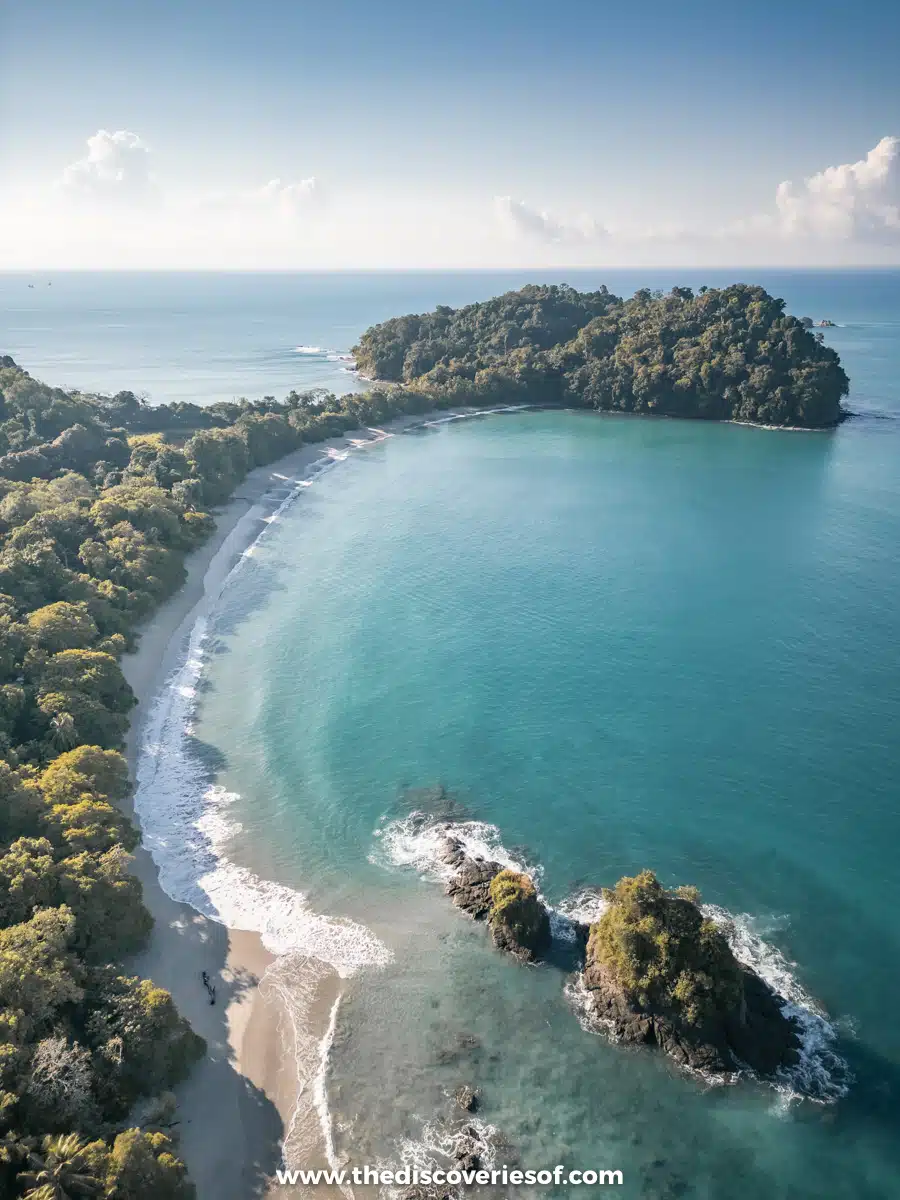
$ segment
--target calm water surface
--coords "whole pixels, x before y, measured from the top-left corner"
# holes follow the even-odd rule
[[[338,1146],[357,1162],[415,1154],[454,1087],[466,1081],[483,1089],[482,1118],[506,1134],[525,1165],[622,1168],[629,1197],[895,1197],[900,1195],[900,1042],[898,980],[900,632],[900,274],[752,273],[799,312],[841,323],[827,334],[853,378],[852,407],[864,415],[829,434],[779,434],[734,427],[562,413],[521,413],[440,426],[373,445],[322,476],[274,523],[229,589],[214,626],[214,647],[194,731],[242,829],[230,844],[233,858],[265,878],[303,891],[316,911],[351,917],[376,933],[394,954],[390,966],[353,975],[340,1008],[327,1085]],[[553,967],[526,969],[491,951],[483,931],[452,909],[427,871],[397,864],[399,833],[420,789],[444,785],[511,850],[538,868],[551,904],[649,865],[668,883],[693,882],[793,963],[793,978],[826,1008],[855,1081],[837,1103],[789,1102],[769,1086],[706,1089],[649,1053],[628,1053],[583,1030],[563,993],[565,974]],[[372,319],[491,295],[527,276],[66,277],[44,292],[11,293],[16,276],[0,280],[4,347],[36,374],[93,388],[147,388],[155,399],[207,399],[340,383],[340,362],[295,349],[344,352]],[[568,274],[577,286],[721,282],[716,272]]]
[[[900,1034],[889,1014],[897,1003],[898,716],[900,445],[893,420],[864,419],[827,434],[774,434],[743,428],[574,414],[524,413],[454,424],[389,440],[352,458],[306,491],[261,544],[225,604],[197,734],[226,756],[218,781],[234,792],[243,833],[234,853],[269,877],[303,889],[317,908],[364,921],[395,951],[391,967],[355,976],[341,1011],[329,1088],[342,1143],[359,1162],[417,1137],[461,1081],[484,1088],[483,1118],[503,1130],[528,1164],[620,1166],[632,1196],[896,1196]],[[448,908],[437,883],[393,863],[386,841],[414,802],[404,790],[443,784],[541,870],[545,895],[559,904],[585,883],[606,883],[650,865],[668,882],[696,882],[707,900],[742,915],[795,965],[794,976],[828,1009],[857,1082],[837,1104],[783,1103],[770,1087],[705,1090],[652,1056],[626,1053],[583,1031],[563,996],[564,975],[552,968],[524,969],[490,951],[481,930]],[[460,1034],[473,1034],[481,1046],[445,1063]]]
[[[460,305],[487,298],[529,282],[568,282],[583,290],[605,284],[618,295],[630,295],[639,287],[722,285],[739,280],[761,284],[785,299],[791,312],[840,322],[846,328],[827,331],[828,341],[842,351],[853,349],[855,385],[876,402],[884,402],[883,385],[900,316],[900,271],[786,272],[766,269],[720,270],[665,269],[649,270],[311,273],[109,272],[36,275],[0,273],[0,354],[10,354],[34,375],[57,385],[112,392],[127,388],[158,402],[184,400],[202,403],[271,394],[280,398],[292,388],[326,387],[341,394],[360,386],[342,359],[368,325],[402,313],[429,311],[438,303]]]

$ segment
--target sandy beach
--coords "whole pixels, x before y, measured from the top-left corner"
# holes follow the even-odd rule
[[[326,963],[287,955],[267,977],[266,971],[275,961],[255,932],[231,929],[170,898],[159,884],[157,868],[146,848],[136,848],[133,871],[142,881],[145,902],[156,922],[148,947],[127,966],[170,991],[181,1013],[207,1041],[208,1053],[177,1092],[180,1150],[197,1188],[198,1200],[245,1200],[272,1192],[285,1198],[302,1190],[270,1185],[286,1138],[291,1166],[328,1166],[315,1083],[323,1067],[321,1048],[342,981]],[[306,446],[268,466],[251,472],[216,516],[216,532],[187,562],[187,581],[142,630],[138,650],[122,659],[122,669],[138,700],[126,750],[134,777],[151,703],[178,664],[194,622],[213,608],[230,572],[276,510],[323,457],[334,457],[433,418],[477,415],[470,410],[453,411],[399,418],[382,429],[362,429],[318,445]],[[200,976],[206,970],[216,989],[216,1004],[211,1004]],[[290,986],[291,1009],[280,1002],[280,989]],[[298,991],[306,998],[301,1010],[295,1002]],[[318,1187],[315,1195],[326,1195],[333,1189]]]

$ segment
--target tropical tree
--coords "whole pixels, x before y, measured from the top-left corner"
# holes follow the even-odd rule
[[[88,1161],[87,1146],[76,1133],[59,1136],[46,1136],[43,1142],[41,1153],[31,1152],[28,1159],[29,1170],[18,1174],[18,1183],[26,1189],[24,1193],[25,1200],[79,1200],[100,1195],[104,1189],[103,1181],[94,1174]]]

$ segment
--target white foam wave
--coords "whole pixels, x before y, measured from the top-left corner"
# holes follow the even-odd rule
[[[295,1105],[283,1140],[283,1160],[290,1165],[309,1163],[321,1149],[314,1132],[317,1128],[330,1163],[333,1156],[333,1138],[325,1088],[328,1059],[334,1036],[339,996],[331,1006],[328,1026],[322,1038],[318,1039],[312,1031],[315,1025],[313,1009],[323,986],[333,975],[332,969],[320,961],[303,955],[289,953],[277,958],[266,971],[260,983],[260,993],[265,999],[274,996],[277,1000],[279,1042],[290,1056],[298,1088]]]
[[[474,1116],[468,1116],[462,1126],[454,1126],[438,1120],[424,1123],[419,1138],[402,1139],[398,1144],[396,1158],[380,1164],[381,1168],[397,1171],[398,1159],[401,1169],[421,1172],[453,1169],[463,1151],[476,1153],[480,1162],[480,1169],[490,1170],[498,1165],[498,1148],[504,1144],[496,1127]],[[405,1188],[401,1187],[383,1187],[382,1193],[389,1198],[401,1196]],[[448,1194],[457,1195],[451,1188],[446,1188]]]
[[[552,907],[540,891],[543,874],[542,866],[524,862],[503,845],[499,829],[492,824],[478,821],[450,821],[436,820],[428,814],[417,810],[406,817],[377,828],[374,833],[379,846],[368,858],[375,865],[413,868],[423,877],[447,882],[456,874],[456,868],[447,864],[442,857],[446,837],[451,837],[460,842],[467,857],[497,862],[509,869],[526,874],[532,879],[548,912],[551,936],[555,941],[575,944],[577,937],[574,922],[587,919],[566,906]]]
[[[272,954],[299,953],[328,962],[344,977],[363,967],[388,962],[391,955],[376,936],[356,922],[315,914],[301,892],[262,878],[228,858],[229,845],[241,828],[228,813],[237,796],[209,783],[208,775],[194,752],[191,737],[197,687],[204,668],[208,625],[205,617],[199,617],[192,630],[185,660],[160,693],[147,723],[143,751],[138,765],[135,807],[141,822],[144,843],[157,864],[161,886],[172,898],[189,904],[204,915],[231,928],[258,932]]]
[[[323,355],[327,353],[325,349],[318,346],[302,345],[294,348],[293,352],[297,354],[308,356],[316,356]]]
[[[355,921],[314,913],[302,892],[262,878],[229,858],[231,843],[242,828],[230,812],[238,796],[212,784],[192,745],[192,727],[199,685],[206,662],[209,621],[202,613],[193,625],[180,663],[157,695],[145,725],[136,774],[134,805],[142,830],[142,840],[157,865],[160,884],[170,897],[231,928],[257,932],[276,960],[265,973],[260,989],[272,989],[282,1000],[280,1011],[289,1028],[280,1031],[293,1045],[299,1092],[283,1150],[286,1164],[307,1161],[310,1155],[303,1142],[311,1124],[303,1119],[304,1107],[313,1106],[328,1154],[334,1152],[323,1080],[337,1016],[337,1004],[332,1009],[328,1031],[320,1043],[307,1032],[311,1000],[323,977],[333,972],[345,978],[364,968],[382,966],[391,960],[390,950],[369,930]],[[207,597],[207,612],[246,564],[260,540],[313,479],[347,457],[349,451],[329,450],[311,466],[307,479],[284,481],[291,489],[266,522],[262,532],[234,565],[217,592]],[[313,1078],[309,1104],[304,1101]]]
[[[488,409],[480,409],[457,413],[453,413],[445,416],[422,422],[421,427],[433,427],[461,420],[465,420],[477,416],[483,416],[531,410],[533,405],[523,404],[525,405],[504,406]]]
[[[499,829],[491,824],[479,821],[443,821],[417,810],[407,816],[376,828],[374,835],[380,847],[369,858],[376,865],[390,865],[414,868],[420,875],[446,881],[453,877],[455,869],[442,860],[445,840],[449,835],[459,841],[468,857],[498,862],[509,869],[530,875],[537,884],[541,875],[540,869],[525,864],[510,853],[502,844]]]
[[[823,1009],[801,984],[794,972],[796,964],[789,962],[779,949],[765,940],[758,930],[758,923],[748,914],[734,915],[717,906],[704,904],[702,912],[721,927],[737,960],[760,976],[772,989],[782,1002],[782,1013],[796,1022],[800,1041],[800,1057],[797,1065],[779,1070],[775,1085],[786,1100],[805,1098],[824,1103],[833,1103],[848,1093],[852,1078],[848,1063],[834,1048],[839,1034]]]
[[[318,1115],[326,1151],[326,1157],[330,1167],[336,1171],[339,1167],[334,1142],[331,1117],[327,1095],[327,1073],[329,1053],[334,1040],[341,997],[338,996],[331,1009],[328,1026],[320,1047],[319,1068],[315,1081],[313,1092],[315,1107]],[[354,1191],[348,1186],[341,1185],[341,1190],[345,1196],[352,1199]]]
[[[585,887],[576,891],[573,895],[562,901],[558,907],[560,913],[571,921],[589,925],[599,920],[608,905],[602,894],[602,889],[598,888]]]

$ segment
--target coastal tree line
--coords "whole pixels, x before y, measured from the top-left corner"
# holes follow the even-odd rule
[[[128,863],[138,834],[119,808],[130,788],[122,747],[134,698],[119,666],[120,655],[135,646],[137,625],[184,581],[184,558],[213,531],[209,509],[225,500],[247,472],[311,441],[428,406],[420,393],[379,392],[339,399],[322,392],[201,408],[193,405],[151,406],[129,392],[96,397],[43,385],[6,357],[0,368],[0,1196],[44,1199],[101,1195],[119,1200],[185,1200],[195,1194],[171,1137],[172,1089],[205,1051],[164,990],[127,972],[121,961],[143,945],[153,924]]]

